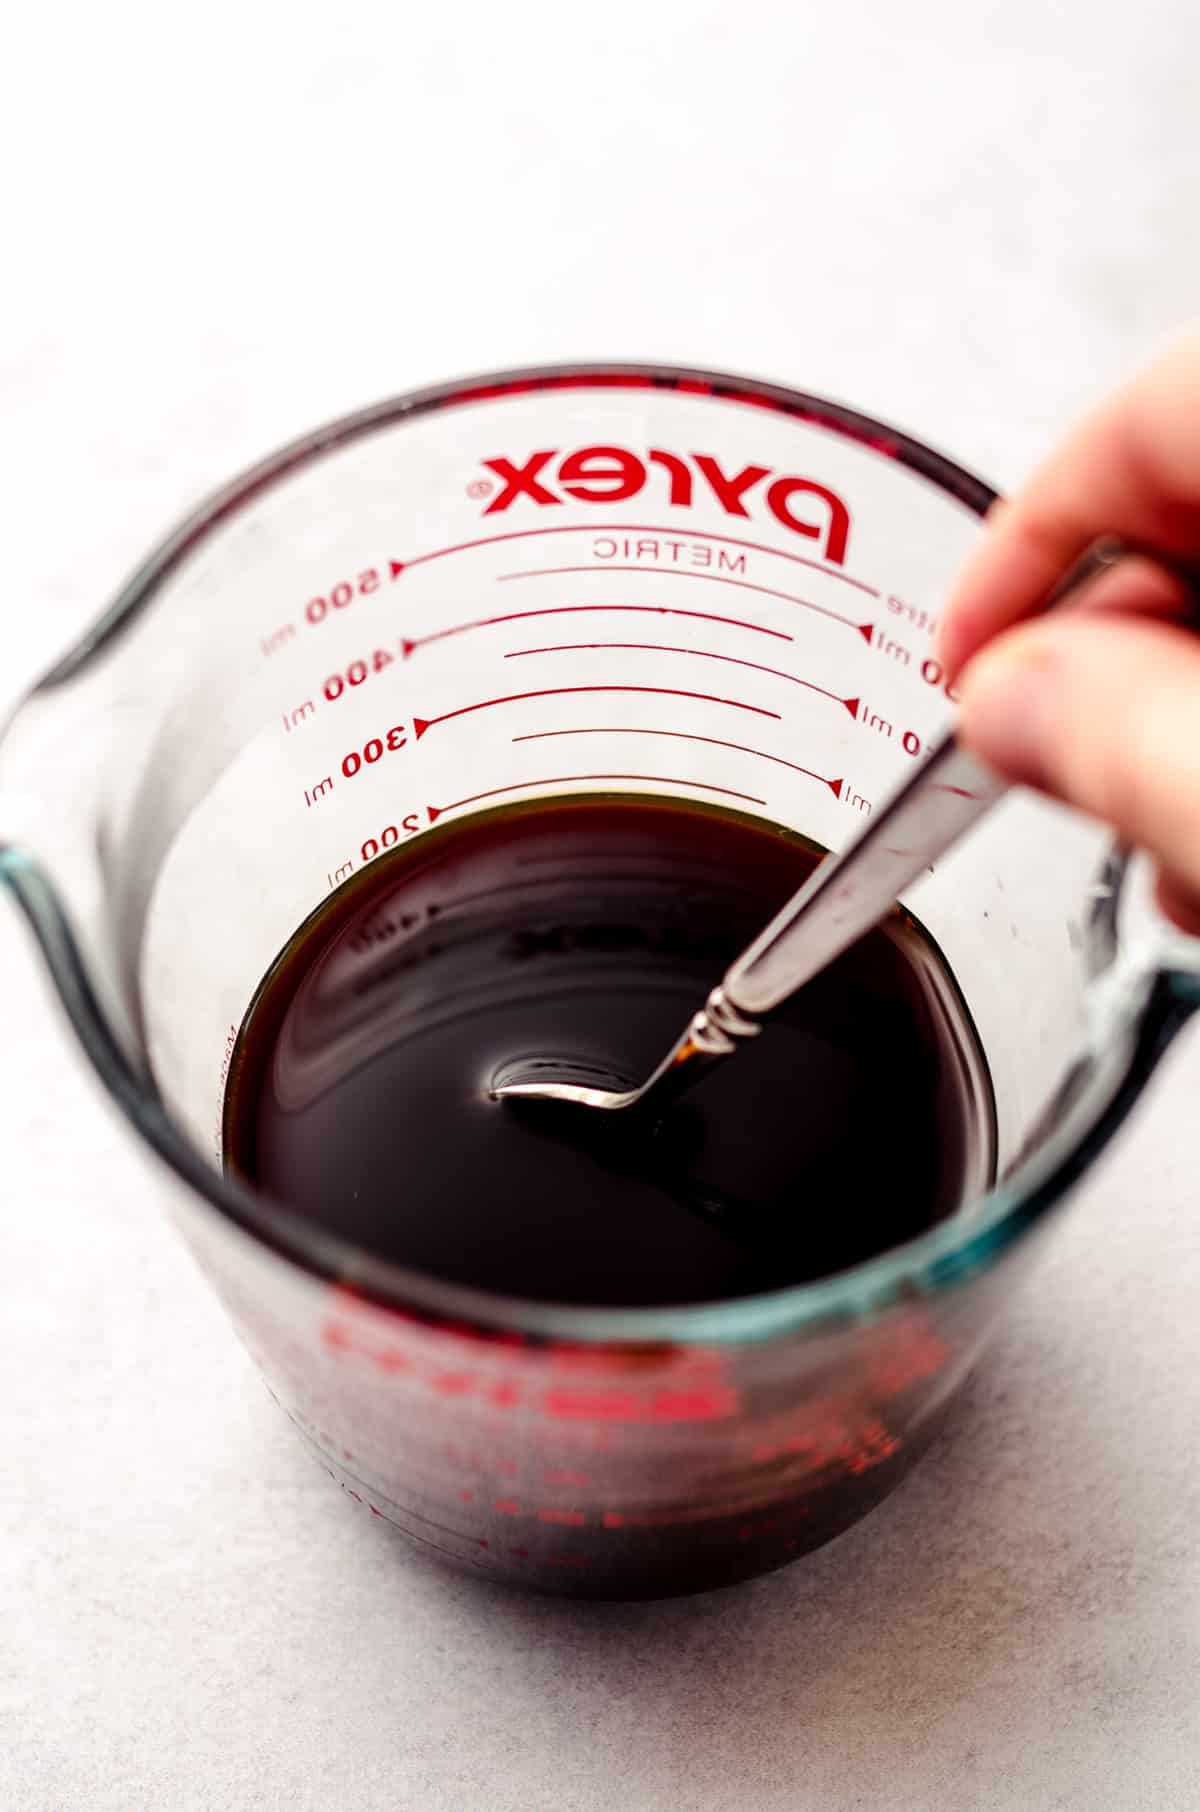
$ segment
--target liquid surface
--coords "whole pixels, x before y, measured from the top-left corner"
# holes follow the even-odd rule
[[[492,1102],[487,1092],[495,1071],[519,1058],[555,1055],[596,1068],[602,1085],[629,1086],[647,1074],[732,959],[806,877],[817,858],[802,842],[722,811],[656,802],[568,800],[489,812],[436,830],[375,863],[306,921],[267,976],[243,1025],[226,1090],[227,1167],[325,1229],[383,1258],[465,1285],[547,1302],[632,1307],[734,1299],[833,1273],[920,1233],[989,1181],[991,1094],[974,1031],[937,951],[918,927],[899,912],[813,981],[734,1057],[713,1069],[657,1123],[552,1104]]]

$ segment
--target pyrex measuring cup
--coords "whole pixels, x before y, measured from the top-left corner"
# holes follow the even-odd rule
[[[750,381],[665,369],[583,368],[493,376],[409,396],[336,424],[285,450],[215,497],[154,552],[103,618],[24,701],[0,744],[0,874],[27,915],[84,1046],[135,1128],[188,1184],[181,1227],[283,1406],[333,1477],[364,1507],[433,1552],[493,1577],[589,1596],[652,1595],[722,1584],[782,1563],[846,1527],[891,1489],[927,1441],[1036,1243],[1032,1236],[1109,1135],[1197,996],[1190,959],[1135,938],[1125,870],[1095,828],[1025,794],[1006,801],[970,843],[934,867],[906,900],[941,948],[973,1014],[995,1087],[997,1185],[920,1239],[829,1280],[719,1307],[589,1311],[488,1296],[378,1262],[222,1176],[222,1093],[239,1024],[259,979],[300,922],[347,879],[444,823],[515,800],[576,794],[647,795],[729,805],[839,849],[946,720],[950,703],[929,643],[937,601],[977,532],[989,488],[911,439],[834,405]]]

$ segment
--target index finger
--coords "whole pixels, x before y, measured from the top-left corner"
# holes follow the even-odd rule
[[[1010,498],[992,507],[982,540],[962,570],[941,618],[938,656],[952,678],[975,651],[999,631],[1040,610],[1058,580],[1092,541],[1109,535],[1178,560],[1193,561],[1200,553],[1200,332],[1194,332],[1172,344],[1132,380],[1083,420]]]

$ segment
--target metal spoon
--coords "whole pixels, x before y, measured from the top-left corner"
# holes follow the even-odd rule
[[[764,1016],[792,995],[886,915],[899,893],[984,816],[1008,787],[958,744],[953,730],[942,738],[908,781],[872,817],[862,834],[840,855],[828,857],[732,965],[655,1070],[640,1086],[623,1091],[599,1086],[583,1067],[552,1058],[522,1060],[498,1070],[490,1092],[494,1099],[541,1099],[603,1110],[660,1109],[759,1030]],[[1110,541],[1096,544],[1063,580],[1049,601],[1053,604],[1114,562],[1125,550]]]

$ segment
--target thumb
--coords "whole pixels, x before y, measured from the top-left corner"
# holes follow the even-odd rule
[[[998,637],[968,663],[961,680],[961,735],[967,745],[1008,778],[1036,788],[1111,824],[1123,838],[1149,851],[1159,862],[1161,904],[1187,930],[1200,926],[1200,641],[1188,630],[1152,619],[1065,613],[1026,625]]]

